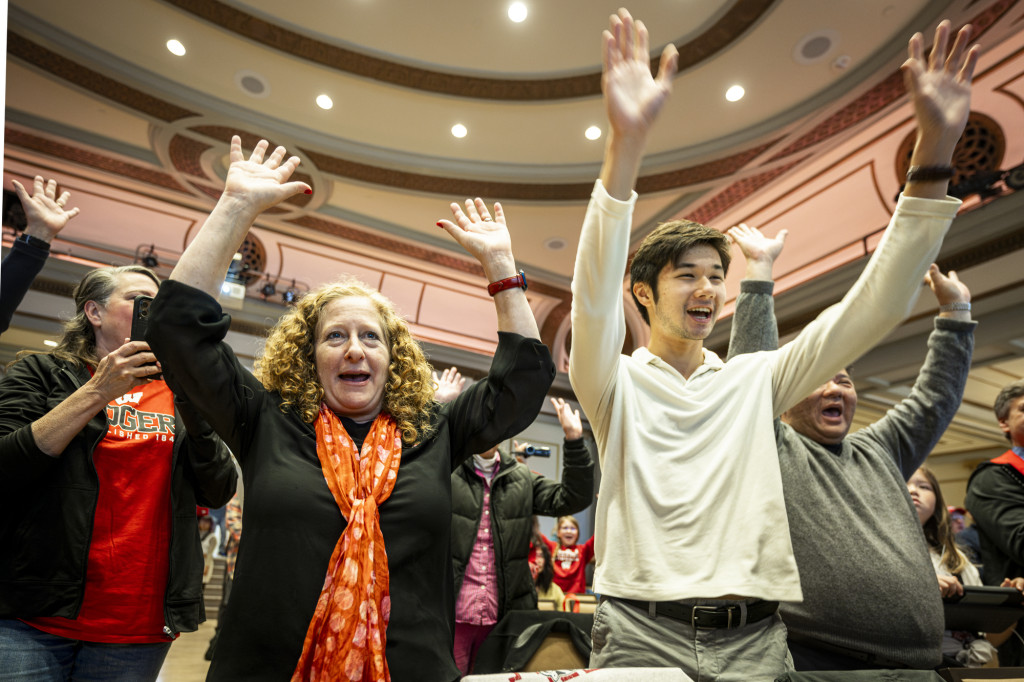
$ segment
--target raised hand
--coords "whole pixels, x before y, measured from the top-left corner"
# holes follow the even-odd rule
[[[461,246],[481,263],[490,281],[494,281],[515,275],[515,267],[510,237],[502,207],[499,202],[494,204],[494,215],[493,220],[485,202],[480,198],[465,200],[465,211],[456,203],[451,203],[450,207],[454,217],[454,222],[443,218],[437,224],[455,239]]]
[[[783,249],[788,230],[782,229],[774,239],[766,236],[757,228],[742,223],[726,231],[727,238],[739,247],[747,262],[746,279],[765,279],[770,280],[772,276],[772,266]]]
[[[551,403],[554,408],[566,440],[573,440],[581,438],[583,434],[582,423],[579,410],[573,410],[569,404],[561,398],[551,398]]]
[[[300,192],[311,194],[312,190],[306,183],[299,181],[287,182],[300,163],[299,157],[292,156],[285,160],[286,150],[280,145],[268,156],[264,159],[269,143],[265,140],[260,140],[247,160],[244,156],[239,135],[232,136],[230,148],[230,163],[225,184],[224,197],[241,202],[248,211],[256,215]]]
[[[628,11],[622,9],[610,18],[610,28],[603,33],[603,67],[602,86],[609,122],[614,133],[623,137],[644,137],[671,93],[672,79],[677,70],[678,53],[674,45],[670,44],[663,50],[657,77],[653,77],[650,69],[649,38],[648,32],[642,21],[634,21]]]
[[[970,109],[970,94],[973,75],[981,51],[978,45],[968,47],[972,31],[971,25],[965,25],[958,33],[952,47],[948,46],[952,25],[945,19],[936,28],[933,47],[929,55],[924,57],[923,35],[917,32],[910,40],[908,46],[909,58],[902,66],[905,84],[914,106],[919,138],[934,141],[939,147],[943,156],[947,150],[950,156],[965,127]]]
[[[65,206],[71,194],[65,190],[57,198],[56,193],[57,184],[55,179],[44,181],[44,177],[36,175],[34,179],[33,193],[30,197],[24,186],[16,180],[11,181],[23,207],[27,222],[26,233],[49,243],[66,225],[70,220],[79,214],[79,208],[66,209]]]
[[[224,191],[204,225],[179,259],[169,278],[182,282],[216,297],[233,256],[241,245],[249,229],[261,212],[302,191],[313,193],[306,183],[288,180],[298,165],[299,159],[293,156],[284,161],[286,150],[278,146],[271,155],[263,159],[269,144],[264,140],[259,141],[247,161],[242,153],[240,136],[234,135],[230,147],[230,163]]]
[[[925,280],[935,295],[939,305],[946,305],[951,303],[970,302],[971,295],[967,285],[960,281],[955,271],[949,271],[948,276],[942,274],[937,265],[933,263],[925,275]]]
[[[447,403],[456,398],[463,390],[465,386],[466,380],[454,366],[444,370],[440,378],[435,370],[433,373],[433,380],[435,384],[435,392],[434,399],[440,403]]]

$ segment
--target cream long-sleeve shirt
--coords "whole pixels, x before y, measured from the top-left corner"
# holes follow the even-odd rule
[[[861,277],[842,301],[826,310],[795,339],[778,350],[739,356],[726,364],[706,349],[703,363],[688,379],[642,346],[630,356],[620,355],[625,336],[622,289],[635,193],[626,203],[611,198],[598,180],[586,215],[574,272],[570,377],[576,394],[593,427],[600,455],[602,478],[597,507],[595,592],[607,595],[646,600],[671,600],[738,595],[793,602],[802,598],[785,509],[773,425],[776,418],[878,342],[906,316],[961,202],[901,197],[888,229]]]

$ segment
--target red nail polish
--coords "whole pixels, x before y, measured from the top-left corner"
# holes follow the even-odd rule
[[[439,228],[443,228],[443,226],[442,222],[438,221],[436,224]]]
[[[307,189],[303,192],[307,195],[312,195],[313,193],[312,189]]]

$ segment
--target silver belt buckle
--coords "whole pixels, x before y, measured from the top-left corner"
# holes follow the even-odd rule
[[[714,613],[718,611],[720,607],[698,605],[692,606],[691,617],[691,626],[695,629],[717,629],[713,626],[701,626],[697,624],[697,614],[701,611],[710,613]],[[728,615],[730,626],[732,617],[731,610]]]

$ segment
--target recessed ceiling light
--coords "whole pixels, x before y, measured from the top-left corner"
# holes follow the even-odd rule
[[[49,347],[56,347],[58,346],[58,342],[50,339],[44,339],[43,344]]]
[[[602,133],[601,129],[597,126],[589,126],[585,131],[585,137],[589,140],[596,140],[600,138]]]
[[[555,251],[561,250],[566,247],[566,241],[559,237],[552,237],[545,241],[544,245],[547,249]]]
[[[468,131],[466,127],[462,124],[456,124],[452,126],[451,131],[452,135],[458,138],[463,138],[467,135]]]
[[[316,104],[322,109],[326,110],[330,110],[333,106],[333,100],[327,94],[322,94],[317,96],[316,100]]]
[[[166,44],[167,49],[173,54],[177,56],[182,56],[186,54],[186,50],[184,46],[181,42],[176,39],[169,39]]]
[[[745,94],[745,91],[743,87],[739,85],[732,85],[727,91],[725,95],[726,99],[731,102],[737,101],[743,98]]]
[[[509,19],[514,22],[519,23],[526,19],[528,12],[527,6],[522,2],[514,2],[509,6],[508,13]]]

